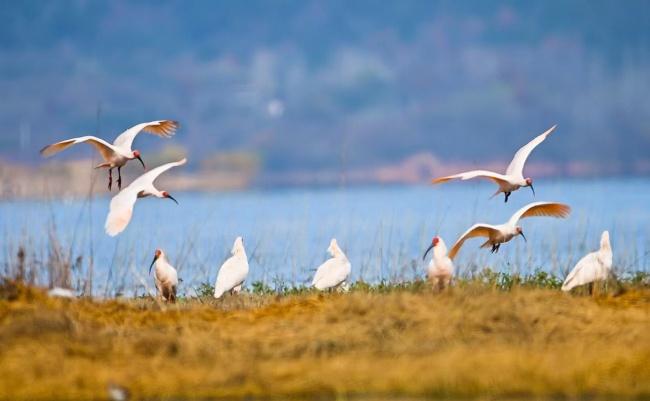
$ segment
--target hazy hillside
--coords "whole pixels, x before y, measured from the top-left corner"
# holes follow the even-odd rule
[[[650,171],[650,3],[643,1],[502,2],[410,1],[170,1],[106,2],[82,1],[17,1],[0,3],[0,86],[3,99],[0,108],[0,159],[38,162],[37,150],[47,142],[69,135],[95,132],[97,104],[102,107],[101,132],[110,136],[136,122],[158,118],[176,118],[184,124],[175,140],[188,147],[195,162],[219,150],[248,151],[259,155],[265,173],[366,168],[394,163],[424,151],[440,159],[467,162],[505,159],[531,136],[558,122],[557,136],[535,155],[537,162],[578,160],[612,166],[611,171]],[[137,147],[149,150],[163,145],[161,140],[140,138]],[[88,155],[82,150],[69,156]]]

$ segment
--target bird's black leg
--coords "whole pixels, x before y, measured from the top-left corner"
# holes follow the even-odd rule
[[[109,178],[108,187],[110,193],[112,186],[112,168],[109,168]]]
[[[505,193],[505,198],[504,202],[507,203],[508,199],[511,194],[511,192],[505,192],[504,195]]]
[[[121,185],[122,181],[121,176],[121,167],[118,167],[118,189],[121,190]]]
[[[491,249],[491,253],[495,253],[497,249],[497,244],[493,244]]]

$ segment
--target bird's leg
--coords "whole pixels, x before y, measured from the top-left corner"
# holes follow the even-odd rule
[[[122,181],[121,176],[121,167],[118,167],[118,189],[121,190],[121,185]]]
[[[589,283],[588,286],[588,291],[590,296],[593,296],[594,290],[594,288],[593,283]]]
[[[494,253],[498,253],[500,247],[500,243],[498,243],[494,245]]]
[[[511,194],[511,192],[504,192],[505,196],[504,204],[505,203],[509,202],[508,201],[508,199]]]
[[[111,191],[112,185],[112,168],[109,168],[109,175],[108,190]]]

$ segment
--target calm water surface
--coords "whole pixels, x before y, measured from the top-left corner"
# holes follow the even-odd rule
[[[325,260],[329,239],[335,236],[353,264],[353,280],[363,279],[367,281],[412,279],[423,275],[425,266],[420,257],[434,235],[440,234],[449,246],[474,222],[502,223],[521,206],[536,200],[561,201],[572,205],[573,211],[569,219],[529,218],[521,223],[529,242],[518,238],[503,246],[497,255],[479,249],[481,239],[468,240],[455,261],[461,275],[487,267],[500,270],[527,272],[540,268],[562,277],[586,251],[596,248],[601,230],[610,229],[615,256],[615,265],[619,272],[648,271],[650,246],[650,179],[612,179],[584,181],[536,181],[537,198],[527,188],[514,193],[506,205],[502,197],[489,199],[494,189],[486,184],[466,183],[433,187],[381,187],[338,189],[300,189],[207,194],[175,193],[179,206],[167,200],[145,199],[138,201],[131,224],[124,233],[113,239],[103,233],[109,198],[99,198],[90,203],[86,201],[17,201],[0,203],[0,236],[3,266],[10,260],[19,244],[24,244],[41,260],[47,260],[49,233],[54,231],[59,242],[75,256],[81,255],[86,265],[91,253],[94,258],[94,289],[98,293],[141,292],[151,283],[147,270],[155,249],[163,248],[178,269],[186,295],[200,282],[214,282],[219,265],[228,255],[234,238],[239,234],[244,237],[251,265],[249,283],[262,280],[269,284],[307,284],[318,264]]]

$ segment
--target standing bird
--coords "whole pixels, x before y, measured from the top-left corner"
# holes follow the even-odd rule
[[[586,284],[591,284],[596,281],[604,281],[610,276],[612,265],[612,260],[613,256],[608,231],[604,231],[601,236],[600,245],[600,250],[588,254],[581,259],[569,274],[561,287],[562,291],[569,291],[575,287]],[[590,293],[593,291],[590,285]]]
[[[139,177],[135,180],[123,190],[113,197],[110,204],[110,210],[105,223],[105,230],[108,235],[115,236],[123,231],[128,225],[132,216],[134,206],[138,198],[150,196],[154,196],[158,198],[166,198],[178,203],[167,191],[160,191],[152,184],[159,175],[173,167],[183,165],[187,162],[185,158],[177,162],[168,163],[153,169]]]
[[[170,120],[161,120],[144,123],[141,123],[128,129],[118,136],[112,144],[110,144],[104,140],[93,136],[86,136],[68,139],[57,143],[46,146],[40,152],[42,156],[48,157],[53,155],[76,144],[87,142],[96,148],[105,161],[94,168],[109,168],[109,176],[108,189],[111,190],[112,184],[112,169],[118,168],[118,189],[121,189],[121,169],[129,160],[138,159],[146,170],[145,165],[138,150],[132,150],[131,147],[134,139],[140,132],[144,131],[165,138],[172,137],[179,126],[178,122]]]
[[[338,245],[336,239],[332,239],[327,250],[332,257],[319,266],[312,281],[312,286],[319,290],[323,290],[338,287],[345,283],[351,271],[351,265],[345,254],[343,252]]]
[[[175,302],[176,300],[177,287],[178,283],[178,278],[176,269],[169,263],[165,254],[161,249],[157,249],[149,269],[149,275],[155,263],[154,279],[158,294],[159,297],[169,302]]]
[[[215,285],[214,298],[219,299],[225,292],[238,293],[241,291],[243,284],[247,277],[249,269],[248,259],[245,250],[242,237],[237,237],[233,245],[231,252],[232,256],[225,261],[220,268]]]
[[[532,150],[542,142],[553,132],[557,125],[554,126],[538,136],[517,151],[513,159],[507,168],[505,174],[501,174],[485,170],[477,170],[465,172],[432,180],[433,184],[443,183],[455,179],[467,180],[474,178],[480,178],[489,179],[496,183],[499,187],[497,191],[491,196],[493,197],[501,193],[505,193],[505,202],[507,202],[511,193],[522,187],[530,187],[534,195],[533,179],[529,177],[524,178],[523,171],[525,163]]]
[[[520,219],[528,217],[541,216],[564,218],[568,216],[571,210],[569,206],[564,204],[552,202],[534,202],[523,207],[510,217],[508,222],[498,225],[492,225],[479,223],[474,225],[467,230],[456,242],[449,253],[449,258],[453,259],[456,255],[463,244],[467,239],[477,237],[484,237],[488,238],[486,242],[481,245],[481,248],[491,246],[492,253],[498,252],[499,248],[501,244],[509,241],[517,235],[521,235],[524,240],[526,240],[522,228],[516,224]]]
[[[454,270],[453,262],[447,254],[447,248],[445,242],[439,236],[435,236],[432,240],[431,244],[425,252],[422,259],[425,260],[426,256],[431,249],[433,249],[433,256],[428,266],[428,279],[432,282],[433,286],[441,290],[450,285]]]

